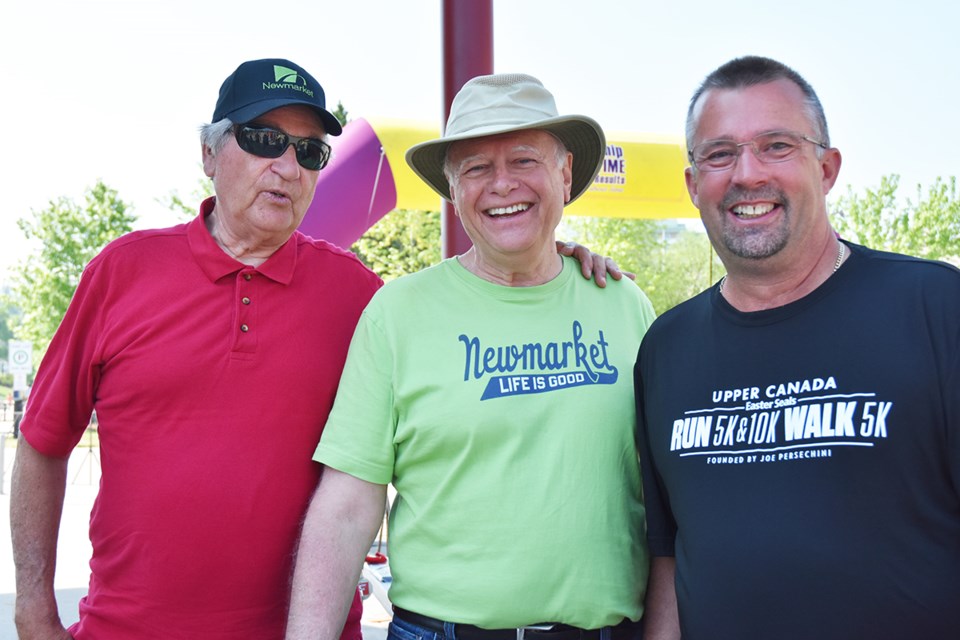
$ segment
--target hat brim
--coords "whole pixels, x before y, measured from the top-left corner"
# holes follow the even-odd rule
[[[464,133],[420,143],[410,148],[404,156],[411,169],[444,199],[452,201],[447,180],[443,172],[443,166],[449,146],[454,142],[526,130],[545,130],[556,136],[573,155],[571,196],[567,204],[571,203],[586,191],[593,182],[601,167],[605,153],[605,137],[599,124],[589,117],[577,115],[555,117],[521,125],[507,126],[496,124],[476,128]]]
[[[297,100],[288,98],[280,98],[273,100],[262,100],[239,108],[223,115],[236,124],[246,124],[268,112],[281,107],[300,104],[307,106],[314,110],[321,119],[326,134],[333,136],[339,136],[342,132],[342,127],[336,117],[326,110],[319,108],[315,102]]]

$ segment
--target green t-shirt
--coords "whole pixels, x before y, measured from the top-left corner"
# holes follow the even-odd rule
[[[396,606],[440,619],[498,629],[550,621],[594,629],[641,616],[647,569],[639,464],[634,439],[635,419],[632,368],[642,336],[655,316],[648,300],[634,282],[612,280],[604,290],[581,277],[577,262],[566,258],[561,274],[549,283],[533,287],[503,287],[478,278],[452,258],[428,270],[390,282],[377,293],[365,311],[353,339],[338,394],[314,459],[372,483],[393,483],[398,494],[390,516],[389,543],[393,581],[389,595]]]

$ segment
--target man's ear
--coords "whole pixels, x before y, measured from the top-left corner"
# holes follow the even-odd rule
[[[573,153],[568,152],[566,156],[566,161],[562,169],[563,174],[564,194],[564,204],[569,203],[571,199],[572,187],[572,173]]]
[[[698,186],[696,180],[696,176],[692,167],[687,167],[684,173],[686,185],[690,199],[696,208],[699,209],[698,198]]]
[[[202,161],[204,173],[210,178],[214,178],[216,165],[215,156],[208,145],[202,145]]]
[[[834,148],[825,149],[819,161],[822,173],[823,194],[828,194],[835,184],[838,178],[839,172],[842,162],[842,157],[840,151]]]

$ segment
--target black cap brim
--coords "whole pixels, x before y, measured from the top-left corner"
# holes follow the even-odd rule
[[[245,124],[252,121],[268,112],[281,107],[297,104],[301,104],[312,108],[321,119],[325,132],[332,136],[339,136],[342,132],[342,126],[335,116],[329,112],[316,106],[314,102],[293,100],[286,98],[282,99],[260,101],[234,110],[222,116],[237,124]]]

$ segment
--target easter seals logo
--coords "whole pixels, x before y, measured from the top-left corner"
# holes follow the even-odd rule
[[[745,464],[832,457],[837,449],[856,447],[871,448],[886,440],[894,402],[884,400],[871,391],[841,390],[833,375],[751,387],[713,390],[711,406],[689,411],[673,420],[669,449],[681,457],[699,456],[709,464]]]

